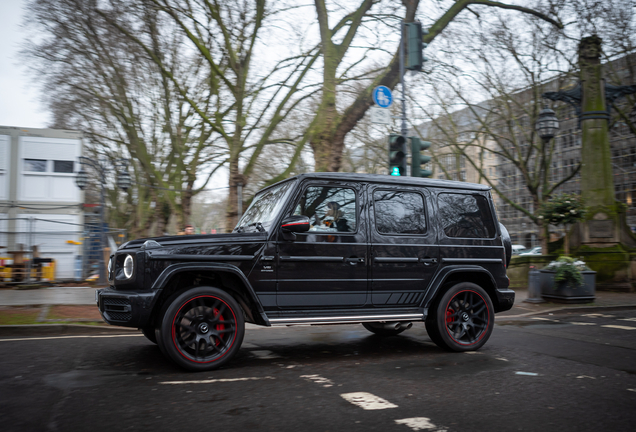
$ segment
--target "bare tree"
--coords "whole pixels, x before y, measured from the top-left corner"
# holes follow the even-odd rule
[[[181,52],[182,37],[162,24],[154,10],[143,5],[116,0],[98,3],[106,9],[97,9],[98,2],[89,0],[33,0],[28,5],[30,24],[44,37],[35,39],[24,50],[38,79],[43,79],[46,98],[53,113],[54,127],[77,129],[85,132],[90,142],[89,155],[106,163],[122,156],[130,158],[135,180],[133,189],[125,197],[118,196],[116,186],[109,191],[110,205],[109,219],[114,225],[128,228],[134,237],[163,232],[170,212],[177,215],[180,225],[188,222],[195,181],[205,186],[211,175],[203,179],[197,173],[202,167],[218,165],[219,156],[213,143],[212,128],[201,120],[181,97],[171,81],[166,79],[140,48],[111,25],[110,21],[127,22],[150,40],[155,52],[159,52],[173,75],[181,77],[196,89],[205,78],[199,59]],[[195,96],[203,103],[210,98],[200,90]]]

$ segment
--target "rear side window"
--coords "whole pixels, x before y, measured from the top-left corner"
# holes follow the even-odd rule
[[[425,234],[427,229],[426,222],[426,215],[424,209],[424,203],[422,195],[414,192],[396,191],[386,191],[380,190],[374,192],[373,196],[374,200],[374,205],[375,221],[378,232],[385,234]]]
[[[448,193],[443,193],[438,195],[439,214],[441,223],[446,236],[450,237],[471,238],[491,238],[495,237],[495,226],[490,207],[486,198],[480,195]]]

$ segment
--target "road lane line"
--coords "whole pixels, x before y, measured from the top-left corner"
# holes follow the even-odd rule
[[[532,372],[526,372],[518,371],[514,373],[517,375],[530,376],[537,376],[540,374]]]
[[[434,430],[439,428],[431,422],[429,418],[423,417],[416,417],[414,418],[410,418],[395,420],[395,423],[405,425],[415,431],[426,430]]]
[[[299,377],[307,379],[312,382],[323,385],[323,387],[331,387],[335,384],[329,379],[325,378],[318,375],[302,375]]]
[[[636,330],[636,327],[627,326],[613,325],[603,325],[600,327],[611,328],[612,328],[624,330]]]
[[[143,337],[143,334],[125,334],[121,335],[87,335],[67,336],[45,337],[23,338],[0,339],[0,342],[21,341],[29,341],[48,340],[65,339],[88,338],[107,338],[130,337]]]
[[[571,322],[569,323],[573,325],[586,326],[593,326],[597,325],[596,323],[580,322]]]
[[[161,382],[158,384],[167,385],[173,385],[196,384],[206,384],[217,383],[230,382],[251,381],[271,379],[276,379],[270,376],[264,377],[246,377],[238,378],[216,379],[201,380],[179,381],[169,381]]]
[[[339,395],[343,398],[349,402],[362,408],[366,410],[376,410],[392,408],[397,408],[398,406],[370,393],[364,392],[353,392],[351,393],[346,393]]]
[[[628,318],[620,319],[617,320],[624,321],[636,321],[636,317],[632,318]]]

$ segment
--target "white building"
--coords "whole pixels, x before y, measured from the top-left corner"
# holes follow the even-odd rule
[[[0,257],[11,257],[9,252],[21,249],[29,250],[37,245],[40,257],[56,259],[56,279],[69,279],[75,277],[75,258],[83,253],[79,244],[83,235],[83,212],[81,206],[84,193],[75,185],[75,173],[79,157],[82,153],[83,141],[82,132],[48,129],[37,129],[0,126],[0,247]]]

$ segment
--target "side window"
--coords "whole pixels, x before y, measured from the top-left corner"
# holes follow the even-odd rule
[[[311,225],[310,231],[343,232],[355,232],[357,225],[356,196],[354,190],[348,188],[326,187],[319,186],[308,188],[295,209],[294,215],[303,215],[309,217]]]
[[[426,216],[424,208],[424,203],[422,195],[414,192],[394,191],[384,191],[380,190],[373,193],[374,204],[375,221],[378,232],[385,234],[426,234]]]
[[[451,237],[474,238],[493,238],[495,235],[495,228],[493,219],[487,198],[479,195],[447,193],[443,193],[438,195],[439,216],[446,236]]]

